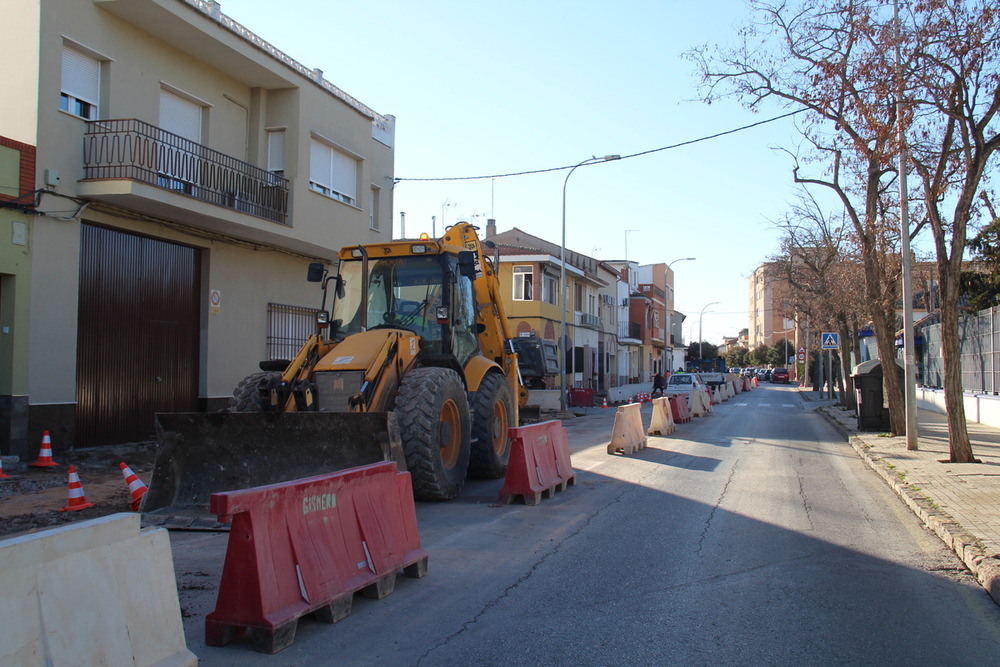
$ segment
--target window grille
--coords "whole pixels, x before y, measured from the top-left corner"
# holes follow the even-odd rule
[[[311,308],[273,303],[268,303],[268,323],[267,354],[269,359],[293,359],[310,335],[315,332],[315,309]]]

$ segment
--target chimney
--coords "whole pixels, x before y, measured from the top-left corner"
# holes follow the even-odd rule
[[[497,235],[496,223],[494,218],[488,218],[486,228],[486,233],[485,237],[488,238]]]

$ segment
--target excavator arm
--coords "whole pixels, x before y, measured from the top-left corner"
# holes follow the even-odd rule
[[[475,253],[477,266],[476,275],[472,282],[477,304],[477,322],[480,326],[479,340],[480,348],[484,356],[495,361],[500,365],[510,386],[512,395],[517,396],[518,407],[524,407],[528,398],[528,392],[521,380],[517,362],[517,355],[511,342],[512,336],[500,287],[497,267],[487,254],[474,226],[465,222],[461,222],[448,229],[441,241],[446,244],[460,246]]]

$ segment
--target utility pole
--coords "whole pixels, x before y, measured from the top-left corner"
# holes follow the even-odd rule
[[[903,102],[904,89],[901,68],[901,44],[902,32],[899,14],[898,0],[893,1],[893,14],[896,31],[895,47],[896,103],[896,117],[899,149],[898,158],[901,248],[902,258],[902,291],[903,311],[905,424],[907,450],[918,450],[915,358],[914,345],[912,271],[911,267],[912,263],[909,240],[907,171],[907,156],[904,117],[905,110]],[[883,360],[883,373],[896,372],[895,359]]]

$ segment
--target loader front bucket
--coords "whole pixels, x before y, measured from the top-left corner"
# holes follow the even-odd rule
[[[288,413],[214,413],[171,413],[156,415],[157,455],[150,483],[142,505],[143,525],[156,525],[174,529],[201,530],[227,530],[209,511],[210,494],[288,481],[388,460],[396,461],[400,470],[406,469],[394,413],[372,413],[294,412]]]

